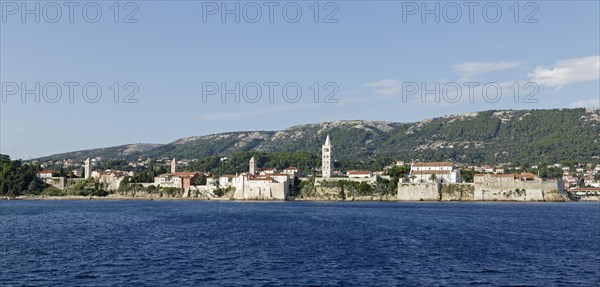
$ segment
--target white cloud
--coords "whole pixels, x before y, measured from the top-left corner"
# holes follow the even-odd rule
[[[470,77],[485,73],[503,70],[513,69],[518,67],[523,63],[519,61],[501,61],[499,62],[467,62],[456,65],[453,67],[455,71],[462,75],[464,77]]]
[[[591,57],[575,58],[557,61],[553,67],[538,67],[534,69],[534,71],[528,74],[532,81],[540,85],[544,85],[551,87],[559,88],[565,85],[573,83],[596,80],[600,78],[600,56],[589,56]]]
[[[385,79],[387,80],[383,80],[375,82],[368,83],[363,86],[367,87],[370,87],[375,88],[375,93],[382,95],[394,95],[399,94],[402,90],[402,84],[400,81],[393,79]]]
[[[600,99],[587,99],[585,100],[581,100],[573,102],[570,105],[570,107],[574,107],[593,108],[600,108]]]

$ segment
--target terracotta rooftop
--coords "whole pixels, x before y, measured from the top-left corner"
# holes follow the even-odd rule
[[[508,177],[515,178],[515,175],[513,174],[476,174],[473,176],[482,176],[499,177]]]
[[[371,174],[371,172],[369,171],[362,171],[352,170],[347,172],[349,173],[347,174]]]
[[[411,171],[411,174],[419,175],[426,174],[449,174],[452,172],[449,170],[439,170],[435,169],[437,170],[423,170]]]
[[[273,181],[273,178],[269,176],[265,176],[267,177],[256,177],[252,178],[252,180],[261,181]]]
[[[437,167],[448,166],[452,166],[455,165],[451,162],[413,162],[412,165],[414,167]]]
[[[571,191],[600,191],[600,188],[573,188],[571,189],[569,190]]]
[[[173,173],[174,176],[187,177],[195,176],[196,175],[200,173],[197,172],[177,172]]]

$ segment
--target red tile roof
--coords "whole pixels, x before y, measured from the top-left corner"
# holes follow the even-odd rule
[[[413,161],[412,166],[417,167],[435,167],[447,166],[451,166],[455,165],[451,162],[414,162]]]
[[[352,171],[348,171],[349,176],[350,174],[354,175],[354,174],[358,175],[365,174],[371,174],[371,172],[369,171],[362,171],[350,170]]]
[[[426,174],[449,174],[452,172],[449,170],[418,170],[414,171],[411,171],[411,174],[419,175]]]

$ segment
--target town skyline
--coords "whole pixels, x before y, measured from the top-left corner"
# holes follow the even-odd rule
[[[49,164],[60,167],[60,172],[48,168],[47,163],[33,163],[44,169],[37,172],[37,179],[54,189],[53,194],[72,193],[73,186],[80,188],[94,183],[95,193],[105,196],[118,193],[122,196],[129,191],[134,198],[138,192],[144,198],[155,195],[180,198],[220,199],[227,198],[234,200],[293,200],[305,198],[335,200],[347,200],[345,186],[354,190],[352,197],[379,194],[380,199],[390,200],[390,195],[401,201],[440,201],[444,200],[489,201],[564,201],[594,198],[600,190],[600,164],[568,162],[551,164],[547,166],[531,165],[466,165],[447,161],[437,162],[396,160],[380,170],[366,169],[360,170],[336,169],[334,164],[336,151],[328,133],[321,147],[320,166],[306,166],[299,168],[288,163],[275,167],[259,168],[258,161],[255,156],[251,156],[246,167],[231,174],[220,170],[213,172],[192,167],[190,161],[164,158],[156,160],[148,159],[129,164],[128,170],[115,170],[109,164],[108,169],[94,169],[94,165],[100,166],[102,159],[86,159],[83,165],[65,161],[65,165]],[[342,189],[324,197],[314,197],[313,191],[336,187]],[[185,166],[185,171],[180,171],[178,164]],[[220,162],[228,161],[228,158],[219,158]],[[64,166],[70,170],[65,174]],[[167,172],[165,165],[171,167]],[[539,174],[544,169],[544,176]]]

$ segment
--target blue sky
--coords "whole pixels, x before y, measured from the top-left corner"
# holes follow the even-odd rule
[[[273,7],[273,24],[269,20],[269,2],[135,1],[129,6],[123,1],[117,10],[111,1],[98,1],[96,6],[87,5],[87,19],[81,15],[86,2],[77,2],[70,24],[68,7],[61,2],[25,2],[29,10],[40,4],[39,23],[30,15],[21,15],[22,2],[2,1],[0,68],[2,87],[0,153],[24,159],[62,152],[140,142],[166,143],[182,137],[245,130],[276,130],[295,125],[345,119],[358,119],[409,122],[443,115],[493,109],[524,109],[586,107],[599,108],[600,7],[597,1],[519,2],[518,10],[512,1],[488,5],[486,19],[482,8],[487,2],[477,2],[471,24],[468,7],[460,2],[357,1],[319,2],[318,24],[314,20],[316,7],[313,1],[297,1],[287,6],[287,19],[282,16],[284,1]],[[238,82],[241,88],[221,103],[219,91],[212,96],[202,89],[216,83],[232,90]],[[82,87],[88,84],[88,98],[95,97],[94,86],[88,83],[95,83],[102,89],[102,97],[94,103],[83,100]],[[237,24],[232,13],[221,19],[222,2],[231,10],[239,2],[240,20]],[[295,86],[302,89],[301,99],[294,103],[283,100],[282,89],[287,83],[289,99],[295,97]],[[429,14],[422,20],[422,3],[430,10],[439,2],[439,23]],[[428,94],[425,103],[421,102],[422,88],[433,90],[437,82],[441,87],[432,93],[449,100],[436,102],[433,94]],[[27,95],[25,104],[21,102],[22,83],[30,90],[39,82],[40,89]],[[123,98],[136,87],[135,103],[124,103]],[[57,95],[53,83],[60,85],[62,98],[53,104],[49,99]],[[471,101],[467,95],[469,82],[478,82]],[[74,100],[70,102],[66,83],[74,82]],[[333,92],[337,103],[324,103],[323,97]],[[275,82],[273,103],[268,100],[269,84]],[[119,103],[114,102],[114,82],[119,84]],[[35,96],[43,93],[45,86],[49,98],[35,102]],[[319,85],[320,102],[314,103],[315,83]],[[245,91],[249,98],[236,103],[234,98]],[[255,103],[256,85],[260,86],[262,97]],[[138,23],[125,23],[125,17],[136,9],[131,19]],[[103,13],[94,24],[95,9],[99,7]],[[295,9],[299,7],[303,13],[294,24]],[[519,89],[519,100],[514,101],[515,81]],[[49,3],[57,3],[63,15],[57,18],[56,7]],[[262,15],[256,19],[256,6],[261,8]],[[502,90],[502,97],[497,99],[495,88]],[[461,8],[462,16],[455,14],[456,5]],[[114,13],[119,10],[118,23],[114,23]],[[487,101],[480,89],[487,87]],[[520,11],[515,24],[515,11]],[[219,8],[213,15],[209,9]],[[494,14],[498,6],[502,14]]]

